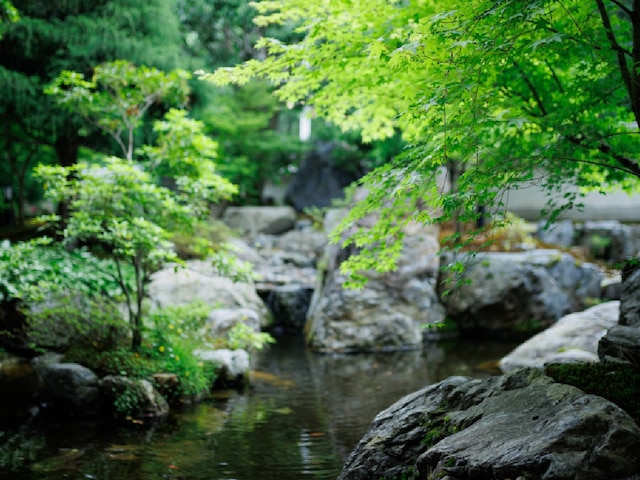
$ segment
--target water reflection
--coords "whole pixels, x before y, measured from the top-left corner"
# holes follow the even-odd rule
[[[515,346],[498,343],[479,346],[465,343],[450,345],[434,345],[423,351],[351,355],[318,355],[307,351],[300,337],[282,337],[278,344],[255,358],[251,387],[243,392],[232,391],[218,392],[201,404],[195,405],[159,424],[140,427],[116,425],[109,421],[35,419],[22,436],[25,440],[41,438],[40,443],[34,442],[38,459],[28,468],[11,473],[7,467],[0,470],[0,480],[88,479],[113,480],[186,479],[190,480],[233,479],[242,480],[335,479],[342,465],[377,413],[408,393],[452,375],[489,376],[475,367],[485,361],[499,358]]]

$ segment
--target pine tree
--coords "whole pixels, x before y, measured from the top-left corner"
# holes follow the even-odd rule
[[[0,124],[11,125],[0,136],[0,144],[5,152],[16,152],[11,163],[22,166],[32,148],[20,147],[25,145],[51,149],[60,165],[68,166],[76,163],[81,146],[105,149],[104,137],[88,129],[78,116],[60,109],[53,100],[43,93],[44,87],[66,69],[91,74],[91,66],[110,60],[125,59],[137,64],[166,69],[181,67],[183,62],[182,35],[173,0],[98,0],[90,2],[79,0],[23,0],[15,6],[20,20],[14,23],[3,25],[4,31],[0,43],[0,90],[11,93],[0,97]],[[12,187],[19,190],[19,185],[13,183]]]

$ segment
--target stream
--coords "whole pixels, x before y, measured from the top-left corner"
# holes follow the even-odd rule
[[[472,343],[467,341],[431,345],[423,351],[348,355],[321,355],[308,352],[301,337],[284,336],[274,345],[254,356],[251,385],[242,391],[216,391],[203,402],[185,407],[165,420],[152,424],[118,424],[112,420],[43,418],[37,416],[18,429],[0,428],[0,480],[57,480],[61,479],[134,480],[169,479],[196,480],[262,480],[335,479],[346,459],[366,430],[376,414],[407,394],[452,375],[462,375],[484,378],[491,374],[482,365],[500,358],[517,346],[512,343]],[[15,468],[25,458],[31,459],[27,467]]]

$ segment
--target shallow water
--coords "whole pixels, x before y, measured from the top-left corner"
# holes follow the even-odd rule
[[[189,407],[154,425],[119,425],[109,421],[35,419],[17,436],[12,450],[0,451],[0,465],[20,456],[35,455],[35,459],[28,468],[10,472],[7,465],[0,472],[0,480],[90,479],[109,480],[149,480],[153,479],[216,480],[229,479],[244,480],[335,479],[345,461],[376,414],[406,394],[453,375],[465,375],[482,378],[491,374],[476,367],[484,362],[498,359],[513,348],[514,344],[484,342],[481,346],[466,342],[428,347],[425,351],[348,355],[318,355],[307,351],[301,337],[280,337],[276,345],[255,357],[251,387],[241,391],[218,391],[204,402]],[[4,430],[4,438],[16,432]]]

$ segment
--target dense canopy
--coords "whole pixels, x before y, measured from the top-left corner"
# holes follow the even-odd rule
[[[403,211],[407,196],[440,208],[437,218],[427,209],[408,218],[431,222],[456,218],[461,221],[475,219],[478,204],[501,208],[504,191],[536,183],[552,194],[563,188],[563,196],[550,195],[549,211],[553,219],[562,209],[577,206],[581,190],[566,190],[567,185],[598,190],[613,188],[636,189],[640,178],[638,120],[640,113],[638,66],[640,59],[640,2],[617,0],[537,0],[526,2],[511,0],[411,0],[332,1],[280,0],[257,2],[260,25],[296,22],[304,36],[299,42],[287,44],[266,37],[258,44],[269,52],[265,60],[251,60],[233,68],[223,68],[204,77],[218,84],[245,82],[254,77],[266,77],[278,86],[277,93],[284,101],[308,104],[344,129],[359,129],[366,140],[390,136],[400,128],[409,144],[404,154],[364,179],[370,189],[368,201],[352,212],[352,220],[387,201],[390,211]],[[398,236],[393,222],[382,221],[375,234],[362,232],[361,242]],[[441,168],[446,167],[454,187],[448,195],[435,195],[434,179]]]

